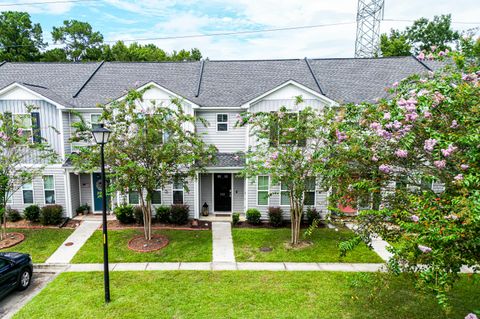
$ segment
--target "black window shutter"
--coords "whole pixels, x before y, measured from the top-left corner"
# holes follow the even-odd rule
[[[40,116],[39,112],[32,112],[31,115],[32,119],[32,123],[33,139],[34,143],[41,143],[41,137],[40,120]]]

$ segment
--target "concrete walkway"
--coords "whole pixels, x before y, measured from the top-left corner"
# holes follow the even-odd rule
[[[390,246],[388,242],[384,241],[381,237],[375,234],[371,238],[371,244],[374,251],[386,262],[393,256],[393,254],[387,250],[387,246]],[[355,224],[351,223],[346,223],[345,226],[354,231],[357,227]]]
[[[65,241],[46,261],[47,264],[68,264],[72,260],[74,256],[91,236],[94,232],[101,225],[101,221],[84,221]]]
[[[212,222],[213,258],[213,263],[226,263],[225,267],[229,267],[228,264],[235,262],[233,243],[231,229],[231,222]]]

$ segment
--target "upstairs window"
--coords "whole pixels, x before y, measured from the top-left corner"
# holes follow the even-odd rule
[[[52,175],[45,175],[47,176],[43,176],[44,188],[45,205],[46,204],[55,204],[55,187],[54,176]]]
[[[102,123],[100,120],[101,116],[101,114],[91,114],[90,117],[90,121],[92,129],[100,128]]]
[[[273,146],[284,145],[288,145],[293,144],[302,147],[306,146],[306,140],[299,140],[299,132],[301,132],[301,121],[299,113],[295,112],[286,113],[281,119],[275,116],[273,116],[270,125],[270,145]]]
[[[228,114],[217,114],[217,131],[221,132],[222,131],[228,131]]]
[[[34,202],[33,189],[33,185],[30,181],[30,183],[26,183],[22,185],[23,203],[26,204],[33,204]]]
[[[183,181],[179,180],[175,180],[173,184],[173,204],[183,204],[184,202],[184,185]]]
[[[32,115],[30,114],[13,114],[13,119],[17,125],[23,128],[23,135],[26,136],[27,140],[30,142],[34,141],[33,140],[33,128]]]

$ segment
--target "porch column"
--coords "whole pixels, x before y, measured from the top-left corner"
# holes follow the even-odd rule
[[[199,189],[200,178],[198,173],[196,173],[196,177],[194,183],[194,219],[199,219],[199,198],[200,198],[199,194],[200,188]]]

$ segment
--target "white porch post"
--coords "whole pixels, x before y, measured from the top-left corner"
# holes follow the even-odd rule
[[[200,186],[199,188],[200,178],[199,173],[196,173],[196,177],[194,183],[194,219],[199,219],[199,201],[200,195],[199,197]]]
[[[73,211],[71,199],[71,193],[70,174],[68,170],[64,170],[64,177],[65,189],[66,203],[67,209],[66,207],[67,217],[72,218],[73,218]]]

